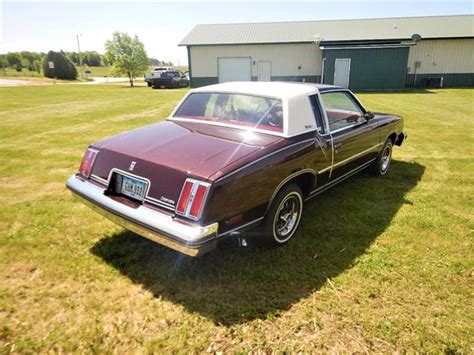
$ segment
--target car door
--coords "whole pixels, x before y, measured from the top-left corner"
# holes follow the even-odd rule
[[[321,98],[324,111],[327,118],[328,129],[332,140],[333,150],[333,160],[332,167],[329,179],[334,180],[362,166],[375,158],[377,154],[380,143],[380,137],[377,127],[376,122],[369,120],[365,117],[366,111],[349,90],[335,90],[321,93]]]

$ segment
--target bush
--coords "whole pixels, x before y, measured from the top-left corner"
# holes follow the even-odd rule
[[[43,71],[45,77],[53,78],[55,77],[59,79],[74,80],[77,78],[77,72],[76,68],[72,62],[66,56],[59,52],[49,51],[47,55],[43,58]],[[49,62],[54,62],[54,69],[49,69]]]

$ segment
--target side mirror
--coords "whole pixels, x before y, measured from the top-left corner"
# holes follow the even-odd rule
[[[375,117],[373,113],[369,111],[364,114],[364,118],[368,121],[374,118]]]

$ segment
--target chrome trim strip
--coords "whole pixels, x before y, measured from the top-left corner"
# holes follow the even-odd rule
[[[383,144],[384,143],[379,143],[365,150],[354,155],[339,162],[335,164],[333,164],[333,168],[348,162],[353,160],[367,153]]]
[[[231,233],[248,226],[252,224],[254,224],[264,219],[264,217],[261,217],[256,219],[241,226],[235,228],[231,230],[230,230],[218,235],[218,237],[222,237],[223,236]]]
[[[331,147],[331,158],[332,156],[330,170],[328,178],[330,179],[332,175],[335,158],[335,157],[334,139],[332,135],[330,135]]]
[[[332,165],[328,166],[328,167],[318,171],[317,175],[318,173],[318,175],[323,173],[327,171],[332,169]]]
[[[316,181],[316,179],[317,179],[315,170],[307,168],[308,169],[303,169],[291,174],[281,181],[274,191],[266,209],[265,213],[269,210],[272,203],[275,197],[283,186],[289,181],[295,177],[305,173],[310,173],[314,175]]]
[[[292,144],[279,149],[259,158],[235,170],[227,174],[222,176],[215,181],[218,182],[241,171],[242,170],[268,157],[290,148],[310,141],[316,141],[316,138],[313,138],[309,139]]]
[[[96,175],[92,174],[90,175],[90,179],[105,185],[108,186],[108,181]]]
[[[148,199],[147,197],[144,201],[150,204],[155,205],[162,208],[169,210],[174,212],[175,210],[175,208],[174,207],[170,207],[166,205],[162,204],[159,203]]]
[[[360,166],[339,177],[316,189],[311,192],[305,199],[305,201],[306,201],[312,198],[335,185],[345,179],[368,167],[372,162],[376,160],[376,158],[374,158]]]
[[[362,123],[356,123],[358,124],[354,124],[347,126],[342,127],[334,130],[329,133],[333,134],[346,130],[350,128],[352,128]]]
[[[118,224],[130,230],[156,242],[191,256],[195,256],[209,250],[215,245],[218,232],[218,223],[214,223],[206,226],[185,224],[175,220],[173,216],[165,214],[142,205],[136,208],[130,207],[115,200],[105,195],[103,189],[85,180],[80,179],[73,175],[68,180],[66,186],[81,200],[98,212]]]
[[[322,112],[324,120],[325,130],[324,129],[325,133],[322,135],[328,135],[330,136],[329,120],[328,119],[326,111],[324,108],[321,92],[320,93],[319,89],[317,95],[319,100],[320,110]]]
[[[174,211],[174,205],[165,202],[154,198],[152,197],[147,196],[146,199],[149,202],[153,202],[157,204],[161,204],[168,207],[172,208]]]
[[[319,171],[318,170],[318,175],[323,173],[331,169],[331,173],[329,177],[330,177],[332,173],[332,169],[338,166],[347,162],[355,159],[358,157],[367,153],[383,144],[384,143],[379,143],[361,152],[342,161],[332,165]]]

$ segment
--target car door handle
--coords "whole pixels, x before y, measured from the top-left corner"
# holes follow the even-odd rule
[[[333,145],[334,149],[337,149],[341,147],[342,145],[342,143],[336,143]]]

